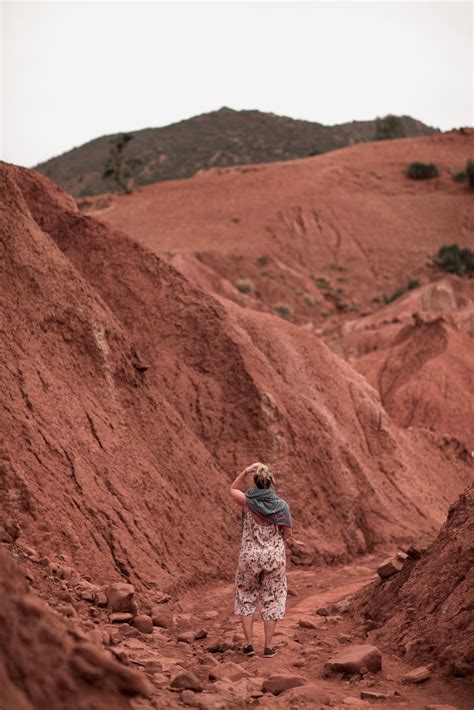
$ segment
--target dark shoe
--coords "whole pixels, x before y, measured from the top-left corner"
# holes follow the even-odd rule
[[[277,655],[278,651],[273,647],[265,647],[264,652],[264,654],[263,654],[265,658],[269,658],[274,656]]]
[[[250,644],[243,647],[242,652],[247,656],[251,656],[255,655],[255,651],[253,647],[254,646]]]

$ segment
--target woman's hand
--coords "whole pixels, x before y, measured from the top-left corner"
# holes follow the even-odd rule
[[[246,473],[250,473],[255,471],[259,466],[264,465],[259,462],[257,462],[247,467],[245,470]]]

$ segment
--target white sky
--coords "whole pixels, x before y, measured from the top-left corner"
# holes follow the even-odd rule
[[[383,2],[265,2],[98,2],[85,0],[81,2],[25,2],[19,0],[2,3],[1,158],[28,167],[104,134],[164,125],[225,106],[237,109],[253,109],[330,124],[369,119],[389,113],[407,114],[443,130],[474,124],[473,71],[473,4],[469,2]]]

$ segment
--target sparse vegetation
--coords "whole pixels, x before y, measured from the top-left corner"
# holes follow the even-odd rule
[[[414,279],[410,278],[405,286],[401,286],[396,289],[393,293],[388,295],[384,293],[383,298],[384,303],[387,304],[391,303],[399,298],[403,295],[409,290],[417,288],[421,285],[419,279]],[[373,302],[380,302],[380,299],[376,300],[372,299]]]
[[[468,181],[469,187],[474,190],[474,162],[472,159],[468,159],[466,167],[466,170],[465,170]]]
[[[264,256],[261,256],[256,259],[256,264],[260,267],[264,267],[268,265],[270,260],[269,259],[267,256],[263,255]]]
[[[377,117],[376,120],[374,140],[383,140],[401,138],[405,137],[405,131],[402,119],[395,115],[389,114],[384,117]]]
[[[316,276],[312,274],[311,278],[316,285],[321,289],[327,289],[331,288],[330,282],[324,277]]]
[[[292,320],[293,316],[293,310],[290,305],[281,304],[277,304],[273,309],[276,314],[287,320]]]
[[[408,166],[407,171],[407,176],[412,179],[418,180],[427,179],[431,179],[440,175],[437,166],[433,163],[428,164],[420,162],[413,162]]]
[[[306,292],[303,296],[303,300],[305,304],[309,307],[313,308],[317,305],[317,301],[311,294],[307,293]]]
[[[468,248],[462,248],[456,243],[449,245],[443,245],[439,250],[434,262],[441,270],[461,276],[471,276],[474,272],[474,252]]]
[[[254,288],[253,284],[250,280],[246,279],[241,279],[243,280],[239,280],[236,284],[237,289],[242,293],[247,294],[254,292]]]
[[[124,193],[132,194],[131,181],[131,175],[128,164],[125,157],[125,149],[127,145],[135,137],[127,133],[122,133],[115,137],[109,141],[111,147],[108,159],[102,175],[103,179],[112,178],[116,182]]]
[[[467,176],[465,171],[462,171],[458,172],[453,175],[453,180],[460,183],[465,181]]]

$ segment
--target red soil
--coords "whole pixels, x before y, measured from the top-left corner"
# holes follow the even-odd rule
[[[374,583],[359,593],[353,603],[356,614],[376,620],[380,628],[373,635],[373,641],[389,644],[392,649],[410,661],[433,662],[450,674],[463,677],[474,673],[474,616],[472,612],[474,595],[474,488],[470,487],[450,509],[447,520],[435,541],[420,559],[406,562],[403,571],[391,579]]]
[[[187,180],[156,184],[137,189],[133,195],[111,196],[109,206],[99,214],[110,224],[124,229],[170,261],[205,288],[252,308],[271,311],[280,303],[292,309],[295,322],[319,325],[329,322],[327,316],[377,308],[372,299],[389,295],[415,277],[424,283],[433,276],[428,264],[442,244],[455,242],[474,249],[474,212],[472,196],[465,185],[454,182],[451,175],[465,167],[466,161],[474,152],[474,129],[423,137],[359,144],[311,158],[282,163],[212,170]],[[417,161],[437,163],[441,177],[425,181],[413,181],[404,176],[408,164]],[[252,290],[245,294],[239,292],[237,285]]]
[[[281,493],[289,500],[302,546],[294,542],[288,555],[295,567],[341,561],[420,534],[434,535],[454,497],[472,481],[472,461],[463,450],[423,428],[400,429],[386,413],[374,388],[311,333],[268,314],[245,308],[201,290],[166,262],[121,232],[78,212],[73,200],[36,172],[1,163],[0,168],[0,201],[2,208],[0,296],[2,300],[0,356],[4,365],[0,377],[4,406],[1,414],[0,531],[20,523],[20,541],[56,561],[61,554],[80,577],[102,585],[122,579],[135,583],[142,604],[152,604],[161,590],[179,591],[198,583],[201,595],[212,595],[212,580],[232,579],[240,535],[239,515],[229,502],[228,486],[237,471],[257,458],[274,464]],[[34,574],[35,588],[55,598],[52,576]]]

